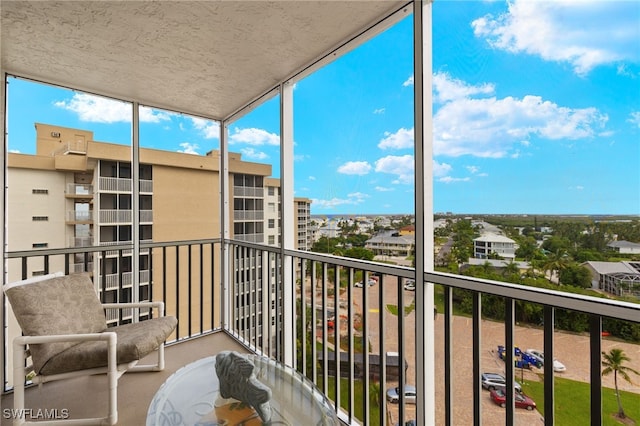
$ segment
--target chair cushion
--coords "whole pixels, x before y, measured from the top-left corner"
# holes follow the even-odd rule
[[[107,327],[104,311],[97,296],[92,282],[88,274],[73,274],[68,276],[54,277],[42,280],[32,280],[21,285],[8,285],[5,292],[24,335],[33,336],[103,332]],[[48,359],[77,344],[75,341],[58,343],[38,344],[30,345],[34,369],[38,374]]]
[[[177,319],[171,316],[167,316],[109,328],[104,331],[117,332],[117,363],[122,364],[141,359],[158,348],[174,330],[177,324]],[[83,369],[103,367],[107,366],[107,342],[87,341],[73,346],[49,359],[39,372],[45,375],[56,374]]]

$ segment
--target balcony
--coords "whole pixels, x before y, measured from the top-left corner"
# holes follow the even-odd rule
[[[433,411],[437,424],[471,424],[554,423],[555,376],[550,363],[537,372],[513,368],[515,357],[507,351],[505,363],[496,356],[497,345],[543,348],[548,357],[554,356],[564,361],[568,370],[561,376],[588,383],[591,395],[583,408],[590,413],[591,424],[601,424],[603,388],[613,388],[612,376],[601,377],[601,352],[618,345],[631,354],[638,346],[602,338],[603,325],[614,319],[640,323],[640,305],[441,273],[425,273],[415,291],[404,289],[403,282],[415,276],[411,268],[290,250],[283,250],[240,241],[227,241],[226,284],[221,291],[218,287],[221,269],[216,266],[221,247],[220,239],[163,243],[141,242],[141,250],[149,250],[154,255],[153,294],[164,295],[167,313],[179,318],[179,327],[170,342],[166,357],[169,368],[164,373],[139,375],[127,374],[119,387],[120,399],[132,402],[120,405],[122,424],[141,424],[154,392],[171,373],[187,363],[227,348],[262,354],[290,364],[307,375],[331,401],[341,400],[338,415],[345,424],[395,424],[397,420],[415,418],[417,405],[384,403],[386,390],[402,382],[418,385],[420,376],[432,374],[427,366],[432,356],[435,387]],[[539,412],[497,407],[481,387],[481,372],[500,371],[510,380],[541,381],[544,391],[544,418]],[[31,388],[26,399],[39,407],[63,407],[79,414],[102,407],[103,398],[92,398],[91,403],[76,407],[73,396],[89,392],[96,377],[89,382],[46,384],[47,392]],[[516,325],[515,318],[522,302],[540,304],[544,312],[544,325]],[[8,253],[9,260],[25,266],[44,255],[47,265],[57,256],[68,256],[69,248],[37,253]],[[558,317],[570,314],[588,323],[588,331],[579,335],[561,332],[553,327]],[[482,314],[483,298],[499,298],[504,301],[504,320],[495,321]],[[473,312],[470,317],[454,315],[460,290],[469,293]],[[429,294],[435,287],[444,309],[435,316],[420,306],[428,306]],[[392,352],[407,362],[407,370],[394,368],[386,363]],[[379,276],[377,283],[363,289],[354,287],[357,279]],[[334,363],[335,342],[340,340],[340,357],[348,362]],[[119,318],[107,312],[109,322],[133,318],[130,313]],[[622,389],[640,394],[639,386],[620,384]],[[424,337],[429,354],[418,350],[420,336]],[[3,398],[3,404],[11,404],[9,392]],[[373,392],[383,404],[374,406]],[[334,283],[335,276],[341,277],[338,289]],[[419,395],[430,390],[418,387]],[[88,252],[104,249],[96,246]]]
[[[303,372],[332,400],[344,424],[395,424],[415,417],[426,418],[424,424],[555,424],[556,384],[551,364],[534,376],[543,385],[544,419],[537,413],[514,409],[514,391],[507,389],[505,409],[493,405],[481,387],[480,374],[490,369],[503,371],[509,383],[525,372],[514,369],[512,345],[539,344],[549,358],[562,358],[579,380],[588,384],[589,398],[575,402],[588,412],[588,423],[602,425],[604,389],[612,387],[611,376],[602,377],[601,352],[614,341],[602,338],[603,325],[615,320],[640,323],[640,305],[429,271],[434,239],[428,237],[433,206],[433,129],[432,40],[432,0],[355,2],[223,2],[207,8],[192,2],[120,2],[108,8],[97,2],[2,2],[3,43],[1,76],[13,75],[124,101],[130,108],[131,140],[110,149],[127,153],[133,168],[157,158],[141,156],[140,107],[149,105],[212,120],[219,124],[219,175],[207,182],[219,181],[220,206],[234,199],[264,199],[264,188],[235,185],[228,169],[240,158],[227,152],[228,126],[266,100],[279,97],[279,123],[281,204],[291,205],[294,191],[293,91],[296,83],[413,14],[413,66],[395,70],[410,78],[413,94],[413,159],[418,273],[409,268],[292,250],[294,214],[286,206],[277,212],[282,221],[282,248],[262,247],[263,234],[248,228],[234,239],[163,242],[115,242],[111,246],[3,252],[3,276],[27,276],[28,271],[46,272],[61,264],[67,274],[111,255],[121,265],[145,251],[151,254],[149,294],[167,304],[167,313],[178,317],[178,328],[169,342],[166,372],[150,374],[125,374],[120,383],[120,424],[143,424],[148,403],[160,384],[174,371],[191,361],[225,349],[254,352],[286,362]],[[29,388],[27,399],[35,407],[68,408],[74,416],[105,409],[101,375],[89,379],[45,384],[45,389]],[[405,382],[417,386],[417,404],[385,404],[385,389]],[[97,179],[95,192],[132,193],[137,184],[135,179],[104,177]],[[524,303],[536,305],[543,311],[543,323],[523,328],[516,324]],[[91,165],[78,156],[57,156],[54,166],[63,171],[85,173]],[[581,336],[570,336],[553,328],[559,316],[578,319],[587,326]],[[157,43],[124,44],[119,42],[123,33],[144,41],[155,17],[162,17],[162,25],[155,25]],[[484,316],[484,300],[498,299],[504,306],[497,321]],[[394,373],[385,366],[388,353],[397,353],[409,366]],[[220,209],[218,236],[232,235],[226,209]],[[10,407],[11,394],[6,365],[1,371],[4,379],[3,407]],[[115,160],[111,152],[90,152],[98,146],[90,143],[86,157]],[[563,348],[567,340],[580,359],[569,363]],[[509,347],[504,364],[494,353],[496,343]],[[380,276],[377,285],[354,288],[359,279],[366,283],[370,275]],[[213,31],[205,37],[194,37],[184,29],[187,21],[189,29]],[[152,193],[152,182],[139,179],[139,193]],[[461,303],[467,303],[471,315],[453,315]],[[415,291],[405,290],[403,280],[416,279]],[[133,279],[133,299],[144,292]],[[435,317],[431,311],[436,298],[441,310]],[[335,359],[347,358],[346,364],[330,362],[332,352]],[[8,134],[7,118],[2,114],[2,129]],[[458,55],[464,67],[476,64]],[[4,361],[11,359],[5,338]],[[193,48],[183,50],[185,34]],[[109,321],[120,321],[120,317],[108,312]],[[106,285],[105,272],[97,286]],[[132,262],[135,274],[142,267]],[[74,261],[84,254],[84,264]],[[10,329],[3,323],[4,337]],[[109,49],[93,48],[104,43]]]

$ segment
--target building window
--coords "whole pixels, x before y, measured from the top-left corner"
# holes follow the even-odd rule
[[[275,195],[275,188],[273,187],[268,187],[268,195],[271,196]]]
[[[48,216],[33,216],[32,219],[34,221],[48,221]]]
[[[32,189],[32,194],[48,194],[48,189]]]
[[[275,219],[269,219],[268,222],[268,228],[271,229],[275,228]]]
[[[33,243],[32,246],[32,248],[46,248],[48,247],[48,243]]]
[[[44,270],[40,270],[38,271],[33,271],[32,276],[41,276],[45,275],[45,271]]]
[[[274,245],[275,243],[275,236],[271,235],[269,235],[268,238],[268,244],[270,245]]]
[[[268,203],[268,212],[275,213],[275,203]]]

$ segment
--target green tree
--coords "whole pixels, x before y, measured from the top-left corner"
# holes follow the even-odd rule
[[[527,237],[525,238],[520,238],[518,241],[518,247],[515,253],[517,257],[522,258],[529,261],[540,256],[541,253],[537,245],[536,240],[532,237]]]
[[[590,271],[586,268],[580,265],[576,264],[571,264],[559,272],[559,282],[564,285],[570,285],[583,288],[591,288],[591,275]]]
[[[632,383],[628,373],[631,372],[640,376],[639,372],[625,365],[626,362],[631,360],[626,355],[622,349],[616,348],[612,348],[608,353],[603,351],[602,353],[603,359],[602,363],[605,368],[603,369],[602,374],[604,376],[608,375],[613,372],[614,374],[614,382],[618,408],[618,417],[624,419],[626,416],[623,409],[618,388],[618,375],[628,382]]]
[[[549,281],[553,282],[554,275],[558,274],[568,266],[570,261],[570,260],[565,250],[560,249],[555,252],[547,254],[547,259],[542,269],[546,272],[549,271]]]

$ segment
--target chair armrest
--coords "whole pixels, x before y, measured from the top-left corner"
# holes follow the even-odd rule
[[[159,312],[159,316],[164,316],[164,302],[160,301],[153,302],[139,302],[117,303],[103,303],[102,306],[105,309],[114,309],[137,308],[157,308]]]
[[[100,333],[67,334],[61,335],[24,336],[18,336],[14,338],[14,344],[24,345],[27,344],[38,344],[62,342],[101,341],[107,341],[109,345],[117,343],[117,334],[114,332],[102,332]]]

